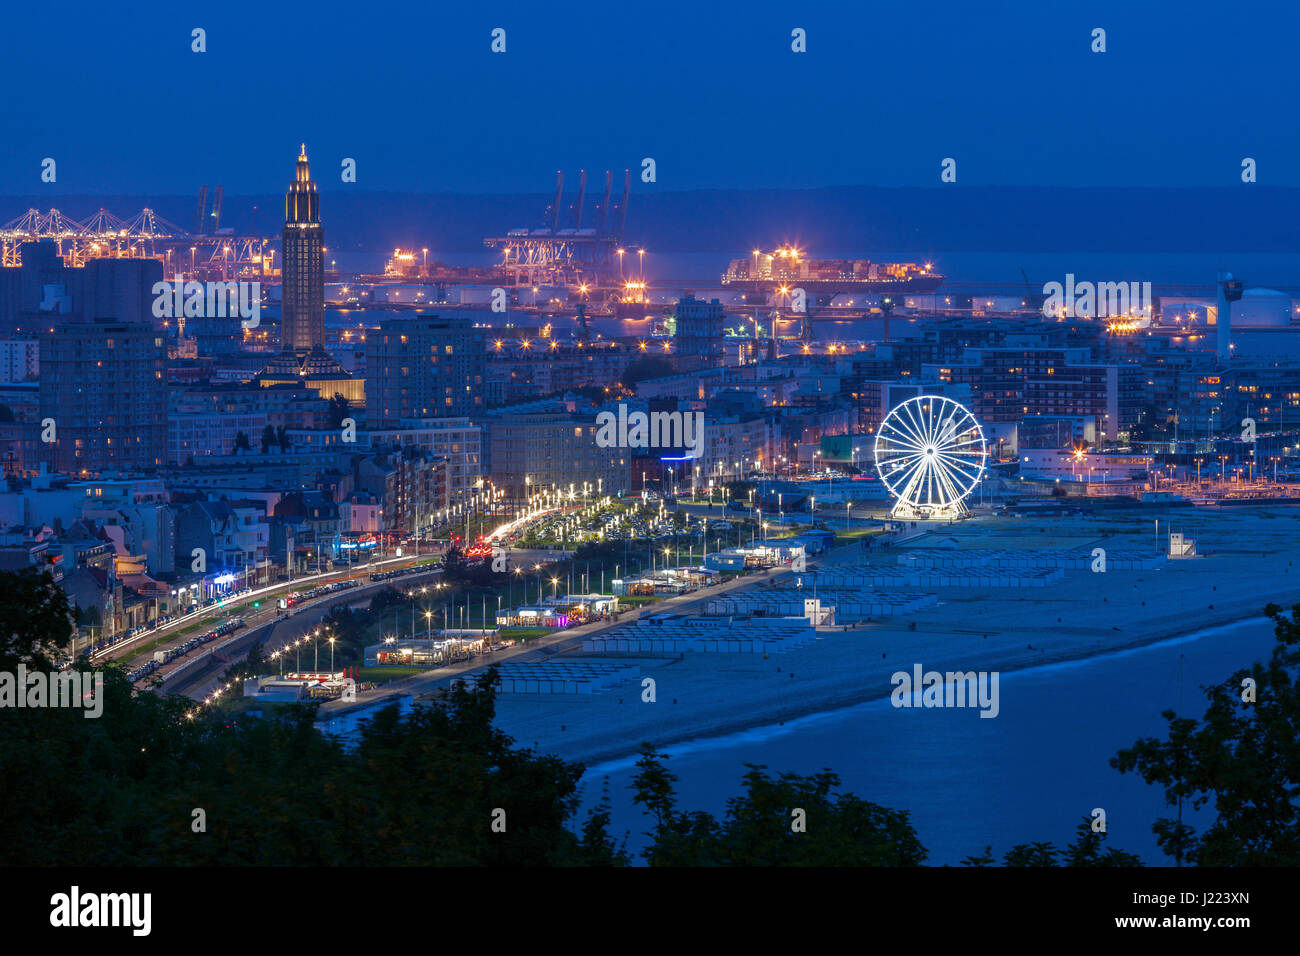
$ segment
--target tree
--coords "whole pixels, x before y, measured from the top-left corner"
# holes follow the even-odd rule
[[[482,587],[492,586],[505,578],[504,574],[492,571],[492,560],[490,556],[468,558],[461,547],[452,546],[445,552],[443,560],[443,579],[454,584]]]
[[[341,428],[343,420],[350,415],[350,405],[346,397],[337,391],[328,402],[328,411],[331,428]]]
[[[264,427],[261,437],[261,450],[263,454],[269,453],[271,447],[276,443],[277,439],[275,428],[269,424]]]
[[[263,653],[262,641],[256,639],[249,649],[244,659],[233,663],[222,674],[220,679],[223,684],[230,684],[241,680],[246,677],[264,673],[268,668],[268,662]]]
[[[1138,867],[1143,864],[1137,856],[1112,848],[1101,849],[1106,834],[1092,830],[1092,820],[1085,816],[1076,828],[1076,840],[1067,847],[1059,848],[1048,842],[1015,845],[1004,855],[1002,865],[1008,867]],[[991,847],[986,847],[983,854],[962,860],[964,866],[981,867],[995,865]]]
[[[635,359],[627,366],[621,379],[622,386],[634,392],[636,385],[642,381],[670,375],[675,371],[673,363],[669,360],[659,356],[648,356]]]
[[[276,434],[276,442],[279,446],[282,452],[287,452],[293,443],[288,433],[287,429],[284,425],[276,426],[275,436]]]
[[[1204,690],[1209,705],[1201,719],[1180,717],[1172,709],[1163,713],[1169,727],[1167,739],[1143,738],[1111,759],[1111,765],[1121,772],[1137,772],[1147,783],[1163,785],[1167,805],[1174,807],[1186,800],[1194,810],[1213,802],[1216,820],[1200,835],[1179,816],[1161,819],[1152,827],[1165,854],[1203,866],[1300,865],[1300,748],[1300,682],[1300,604],[1287,612],[1270,603],[1264,613],[1273,621],[1276,644],[1267,663],[1259,662]]]
[[[588,811],[588,816],[582,827],[582,838],[577,861],[578,865],[600,867],[618,867],[630,865],[631,858],[626,849],[626,833],[622,840],[617,840],[608,833],[611,817],[611,804],[606,780],[600,801]]]
[[[471,687],[457,685],[443,700],[402,713],[387,707],[362,726],[354,747],[321,733],[315,725],[315,705],[290,704],[266,709],[262,717],[237,716],[218,708],[197,708],[189,699],[134,692],[121,667],[111,663],[95,665],[103,674],[103,720],[88,720],[74,708],[0,708],[0,768],[6,787],[0,806],[0,832],[25,835],[0,845],[0,864],[35,866],[141,865],[202,866],[471,865],[508,866],[617,865],[622,861],[598,811],[575,833],[579,765],[519,748],[492,725],[497,678],[493,670]],[[190,807],[206,810],[207,835],[196,840]],[[499,808],[506,812],[503,831],[492,828]],[[29,603],[36,597],[30,588],[20,598]]]
[[[58,586],[49,572],[28,568],[22,570],[0,572],[0,655],[0,671],[13,671],[20,662],[32,669],[49,670],[64,656],[73,636],[73,610],[64,591]]]
[[[251,451],[251,446],[248,436],[242,430],[237,432],[234,441],[234,452],[237,453],[241,451]]]
[[[633,784],[634,800],[653,816],[652,843],[643,853],[649,865],[698,866],[917,866],[927,857],[906,811],[897,811],[864,801],[853,795],[836,793],[841,779],[829,770],[807,776],[787,772],[771,777],[761,765],[747,765],[742,795],[730,799],[722,822],[704,811],[678,812],[673,793],[676,777],[662,765],[666,756],[643,743]]]

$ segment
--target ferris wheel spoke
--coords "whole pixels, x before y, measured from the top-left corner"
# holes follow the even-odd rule
[[[943,493],[943,487],[938,475],[933,472],[929,475],[927,504],[933,508],[937,507],[941,508],[948,503]]]
[[[936,427],[934,443],[938,446],[945,446],[953,443],[958,435],[958,431],[954,416],[946,415],[941,418]]]
[[[947,460],[952,462],[964,464],[968,466],[975,466],[982,467],[984,459],[982,455],[960,452],[953,452],[940,450],[938,454],[942,456]]]
[[[888,467],[892,471],[896,471],[925,457],[925,452],[915,452],[913,453],[889,458],[884,463],[884,467]]]
[[[928,445],[934,445],[938,438],[939,417],[935,412],[933,404],[927,403],[918,407],[918,416],[924,424],[924,435]]]
[[[901,406],[902,412],[898,416],[898,425],[907,428],[916,438],[917,444],[923,447],[928,444],[927,432],[919,412],[914,411],[909,402]]]
[[[903,407],[909,421],[915,429],[917,434],[920,435],[919,442],[923,447],[931,444],[930,436],[922,415],[919,411],[914,413],[910,403],[906,403]]]
[[[896,420],[891,417],[887,417],[881,428],[889,427],[910,442],[917,448],[925,448],[926,442],[900,417]]]
[[[912,448],[921,448],[925,444],[900,420],[896,421],[887,421],[882,424],[878,439]]]
[[[960,500],[963,494],[956,486],[946,468],[937,465],[936,471],[947,490],[948,496],[948,503],[953,503]]]
[[[955,498],[955,486],[951,474],[941,460],[936,457],[932,462],[932,468],[936,483],[940,491],[940,499],[942,504],[950,504]]]
[[[894,471],[894,475],[898,476],[905,490],[917,481],[920,474],[924,467],[924,462],[919,460]]]
[[[944,453],[940,453],[938,457],[942,460],[946,467],[953,469],[961,476],[973,482],[978,479],[980,470],[975,462],[969,462],[954,458]]]
[[[925,470],[924,462],[914,467],[908,476],[907,480],[900,494],[900,500],[907,501],[915,501]]]
[[[964,475],[968,474],[977,476],[983,472],[984,468],[983,456],[975,456],[967,457],[941,452],[940,456],[945,463],[958,470]]]

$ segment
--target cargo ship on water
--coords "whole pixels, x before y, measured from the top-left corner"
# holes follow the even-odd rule
[[[934,292],[946,278],[935,271],[930,263],[876,262],[858,259],[814,259],[792,246],[783,246],[771,252],[756,250],[747,258],[732,259],[721,279],[723,286],[750,292],[766,292],[798,287],[809,293],[876,292],[908,294]]]

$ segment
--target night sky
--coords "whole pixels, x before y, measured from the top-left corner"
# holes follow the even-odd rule
[[[437,192],[542,192],[552,187],[555,169],[600,171],[657,161],[656,189],[939,185],[940,160],[956,157],[959,185],[1228,186],[1239,183],[1242,157],[1256,158],[1260,184],[1300,186],[1300,125],[1295,124],[1297,5],[1133,2],[891,3],[479,3],[392,4],[327,1],[290,4],[209,3],[190,13],[174,3],[5,4],[0,38],[7,87],[1,101],[0,192],[192,194],[199,183],[224,183],[230,193],[278,192],[286,184],[299,141],[306,140],[321,188]],[[338,171],[343,156],[357,159],[357,184],[343,188]],[[40,162],[46,156],[58,160],[58,183],[40,184]],[[208,53],[191,53],[191,28],[206,29]],[[489,51],[494,27],[507,30],[507,53]],[[1090,52],[1094,27],[1106,28],[1107,53]],[[790,51],[794,27],[806,29],[808,53]]]

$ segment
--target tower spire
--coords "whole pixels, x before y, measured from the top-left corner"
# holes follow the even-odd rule
[[[323,232],[321,228],[317,184],[312,180],[304,143],[297,159],[295,180],[290,184],[285,196],[285,224],[282,234],[282,302],[281,337],[283,350],[302,354],[323,347],[324,302],[323,298],[324,266]]]

